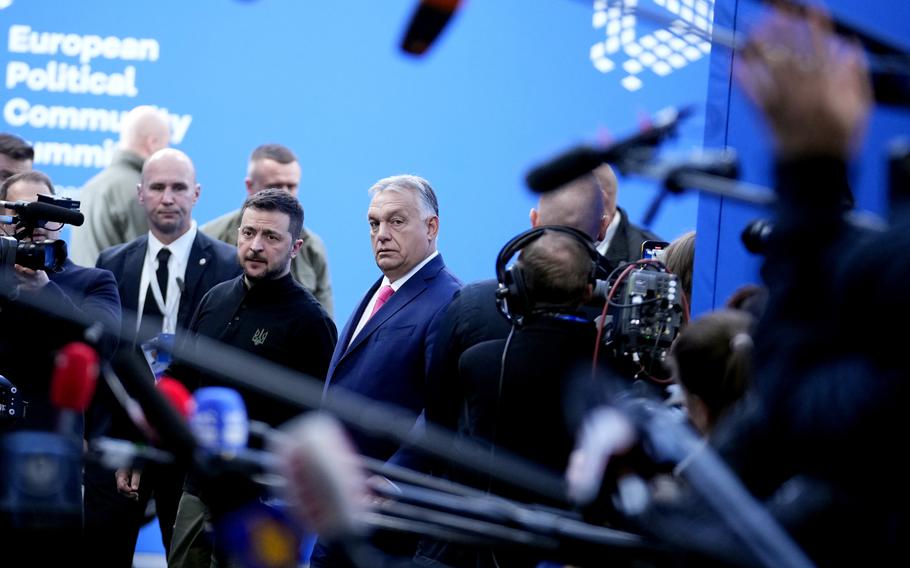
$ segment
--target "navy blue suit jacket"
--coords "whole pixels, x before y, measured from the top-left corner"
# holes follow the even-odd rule
[[[403,407],[415,413],[421,412],[424,406],[426,373],[435,338],[435,322],[461,286],[461,282],[447,270],[441,255],[426,264],[399,289],[366,324],[352,342],[351,337],[367,305],[382,281],[378,280],[372,285],[346,324],[335,348],[326,379],[326,394],[330,396],[330,389],[342,388],[381,402]],[[397,446],[367,439],[355,432],[355,438],[362,452],[378,459],[387,459],[396,451]]]
[[[184,285],[178,310],[177,323],[179,328],[187,328],[198,305],[207,291],[217,284],[231,279],[242,273],[235,247],[209,237],[198,230],[190,252],[184,279]],[[98,267],[110,270],[116,278],[124,312],[134,314],[138,309],[139,290],[142,268],[147,249],[148,233],[126,243],[112,247],[102,252],[97,262]],[[136,330],[123,330],[132,336]],[[125,324],[133,318],[126,318]]]
[[[59,293],[75,312],[83,314],[91,320],[103,324],[106,329],[114,333],[119,329],[121,317],[121,303],[116,281],[111,271],[90,267],[82,267],[66,259],[60,272],[48,273],[49,283],[46,293]],[[111,356],[116,346],[116,340],[112,340],[101,347],[102,355]]]

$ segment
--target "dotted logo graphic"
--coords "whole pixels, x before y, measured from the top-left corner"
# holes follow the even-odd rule
[[[604,28],[606,39],[593,45],[590,51],[590,57],[594,67],[603,73],[609,73],[619,65],[626,74],[620,81],[621,85],[630,92],[637,91],[643,87],[642,73],[647,69],[659,77],[663,77],[696,61],[710,53],[711,43],[704,38],[711,33],[715,0],[650,0],[654,6],[650,11],[663,17],[670,22],[668,26],[640,36],[637,32],[638,19],[636,10],[645,0],[594,0],[593,26],[595,30]],[[705,34],[693,32],[694,27]]]

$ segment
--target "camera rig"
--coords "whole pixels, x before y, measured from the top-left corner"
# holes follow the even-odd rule
[[[39,195],[36,202],[14,201],[0,201],[1,206],[13,211],[16,215],[0,215],[0,225],[11,225],[15,227],[13,238],[8,236],[0,238],[0,271],[10,268],[15,264],[35,270],[58,271],[67,257],[66,242],[61,240],[48,240],[36,243],[23,241],[32,237],[35,229],[53,223],[81,225],[85,219],[79,211],[80,202],[75,200],[44,195]]]
[[[617,266],[604,285],[597,288],[606,300],[602,313],[598,320],[598,332],[604,345],[613,359],[631,370],[637,376],[643,375],[659,382],[666,381],[667,370],[664,365],[670,347],[688,318],[687,300],[676,275],[669,272],[664,264],[657,260],[647,259]]]

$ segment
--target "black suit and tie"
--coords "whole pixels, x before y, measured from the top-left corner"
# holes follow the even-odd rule
[[[185,472],[166,467],[148,467],[142,472],[138,500],[132,500],[117,491],[114,472],[96,465],[85,469],[85,525],[88,557],[98,565],[130,567],[139,530],[144,522],[147,503],[154,492],[164,546],[168,550]],[[216,285],[241,275],[241,269],[235,247],[213,239],[198,231],[191,246],[183,279],[176,282],[181,292],[176,319],[177,334],[186,328],[206,292]],[[117,281],[124,314],[137,314],[139,305],[141,277],[149,243],[147,233],[130,242],[107,249],[101,253],[97,266],[112,271]],[[163,317],[153,294],[151,279],[156,280],[162,297],[166,302],[169,280],[168,261],[172,251],[166,247],[158,251],[156,272],[151,276],[142,311],[143,319]],[[128,337],[136,334],[134,318],[125,317],[123,330]],[[115,435],[124,436],[125,431],[117,418],[112,429]],[[137,337],[138,344],[148,337]]]
[[[235,247],[209,237],[201,232],[197,232],[189,257],[184,278],[177,318],[177,327],[182,330],[189,325],[196,308],[207,291],[217,284],[231,279],[239,275],[241,271]],[[111,271],[117,280],[124,312],[138,312],[140,280],[148,243],[148,235],[142,235],[131,242],[113,247],[102,252],[97,264],[98,268],[105,268]]]
[[[166,302],[167,298],[169,275],[168,263],[172,254],[171,250],[166,247],[159,250],[156,256],[157,264],[155,279],[157,280],[158,287],[161,292],[163,301]],[[145,301],[143,311],[143,317],[153,315],[160,317],[164,317],[159,308],[150,284],[149,288],[146,292]]]

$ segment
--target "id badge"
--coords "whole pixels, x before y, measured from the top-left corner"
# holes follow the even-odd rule
[[[170,364],[172,360],[172,352],[175,340],[175,334],[162,332],[149,340],[141,344],[141,349],[149,366],[154,374],[156,381],[160,379],[164,372]]]

